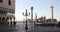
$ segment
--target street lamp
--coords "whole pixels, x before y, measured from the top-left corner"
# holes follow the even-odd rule
[[[27,16],[31,15],[30,14],[30,11],[28,15],[27,11],[27,9],[24,15],[24,13],[23,11],[23,16],[26,16],[26,24],[25,29],[28,29],[27,22]]]

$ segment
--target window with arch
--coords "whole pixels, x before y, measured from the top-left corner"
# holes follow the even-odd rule
[[[8,3],[10,6],[11,4],[11,0],[9,0]]]
[[[3,0],[0,0],[0,2],[1,4]]]

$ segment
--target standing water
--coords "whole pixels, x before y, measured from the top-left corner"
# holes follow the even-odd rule
[[[26,23],[18,22],[17,21],[16,25],[10,26],[12,25],[6,25],[4,24],[0,25],[0,31],[3,32],[60,32],[60,28],[56,26],[34,26],[33,23],[27,23],[28,24],[28,30],[25,29],[25,25]]]

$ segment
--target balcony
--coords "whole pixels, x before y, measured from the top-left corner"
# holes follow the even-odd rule
[[[15,13],[15,10],[13,9],[11,9],[0,7],[0,11],[1,10],[5,12],[6,11],[11,13]]]

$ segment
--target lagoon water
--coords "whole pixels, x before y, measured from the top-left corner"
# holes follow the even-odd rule
[[[0,25],[0,32],[60,32],[60,27],[54,26],[34,26],[34,24],[32,23],[28,23],[28,30],[25,29],[25,23],[19,22],[16,23],[18,24],[11,26],[12,25],[7,25],[3,24],[5,25]]]

